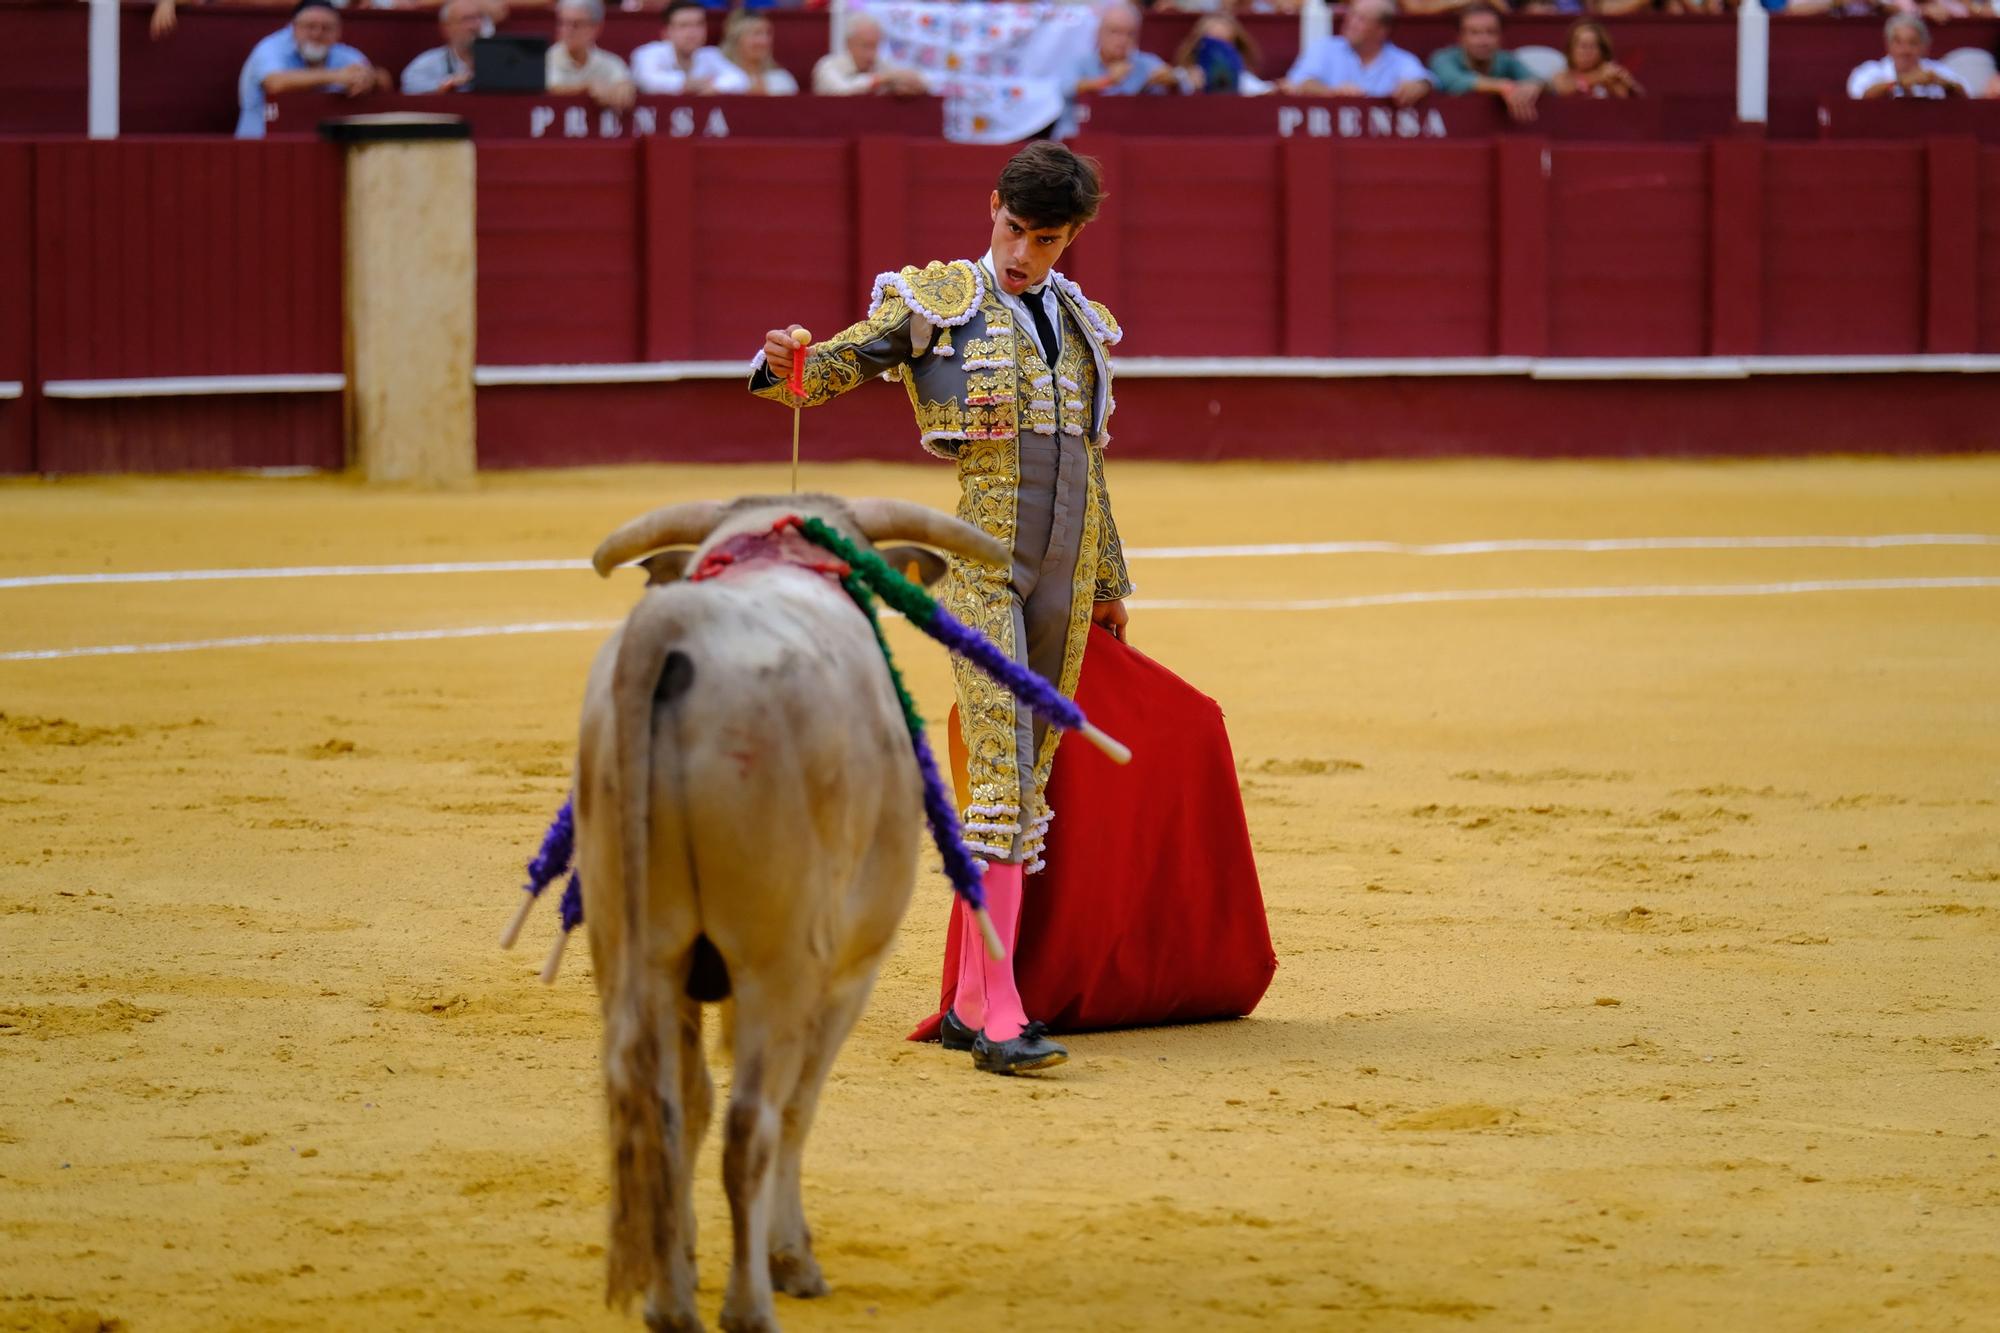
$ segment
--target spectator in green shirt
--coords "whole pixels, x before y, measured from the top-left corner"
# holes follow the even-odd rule
[[[1428,63],[1439,91],[1448,94],[1484,93],[1500,97],[1514,121],[1527,122],[1536,119],[1536,102],[1544,87],[1517,55],[1501,48],[1501,20],[1498,10],[1479,0],[1460,12],[1459,44],[1437,50]]]

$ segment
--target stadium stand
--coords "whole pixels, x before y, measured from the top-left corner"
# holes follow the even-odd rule
[[[1078,145],[1102,158],[1116,203],[1067,264],[1125,323],[1120,416],[1134,449],[1344,457],[1392,437],[1405,452],[1702,450],[1759,430],[1762,447],[1874,448],[1886,423],[1882,377],[1920,371],[1921,427],[1895,420],[1910,447],[1961,448],[1990,417],[1991,374],[2000,367],[2000,103],[1964,99],[1928,106],[1847,100],[1846,72],[1882,51],[1879,23],[1807,18],[1774,26],[1770,126],[1747,136],[1732,121],[1732,20],[1638,16],[1618,20],[1619,51],[1651,95],[1625,102],[1545,98],[1534,123],[1514,125],[1496,97],[1430,97],[1417,104],[1278,97],[1111,98],[1090,102]],[[145,5],[123,12],[123,140],[81,142],[84,5],[0,8],[18,78],[1,87],[0,181],[0,471],[339,465],[342,459],[341,150],[312,137],[324,105],[281,96],[266,144],[230,143],[236,70],[288,11],[219,5],[185,8],[171,37],[154,42]],[[494,466],[655,456],[663,402],[711,458],[746,449],[736,376],[773,308],[825,329],[853,319],[873,274],[918,256],[956,256],[975,241],[920,200],[985,194],[1004,149],[942,142],[936,98],[643,98],[627,113],[574,97],[450,97],[477,140],[477,406],[482,460]],[[439,41],[435,13],[348,9],[342,36],[394,71]],[[902,439],[887,409],[843,413],[816,441],[824,456],[875,456]],[[803,78],[827,46],[825,15],[775,11],[776,55]],[[1299,51],[1296,20],[1252,14],[1243,22],[1267,74],[1282,75]],[[658,15],[609,14],[600,43],[621,55],[661,34]],[[1178,53],[1199,16],[1152,12],[1141,33],[1148,50]],[[1401,20],[1396,40],[1421,57],[1455,40],[1451,18]],[[1560,42],[1566,18],[1510,17],[1510,43]],[[1988,46],[2000,24],[1953,20],[1950,43]],[[383,95],[341,104],[362,111],[445,104]],[[547,10],[508,17],[503,31],[549,32]],[[1650,393],[1679,392],[1673,413],[1648,411]]]

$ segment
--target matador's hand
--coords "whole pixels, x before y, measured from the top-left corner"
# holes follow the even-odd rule
[[[764,352],[767,367],[774,378],[780,380],[788,379],[792,370],[793,358],[800,344],[796,336],[807,332],[802,326],[794,324],[784,329],[774,329],[767,332]]]
[[[1121,642],[1127,640],[1127,626],[1129,622],[1129,615],[1123,598],[1107,601],[1099,601],[1094,604],[1092,615],[1093,622],[1108,629]]]

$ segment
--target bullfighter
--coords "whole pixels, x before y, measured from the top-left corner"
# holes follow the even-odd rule
[[[981,259],[934,262],[877,277],[866,319],[804,351],[799,395],[789,385],[800,326],[771,330],[752,370],[751,392],[789,406],[819,406],[877,376],[905,384],[925,451],[956,463],[961,489],[957,515],[1009,546],[1011,571],[952,557],[943,600],[947,608],[1073,697],[1093,621],[1123,638],[1131,584],[1106,489],[1103,457],[1113,405],[1109,350],[1122,336],[1114,318],[1053,267],[1101,206],[1102,188],[1096,163],[1050,140],[1024,147],[1004,168],[989,201],[992,244]],[[1044,796],[1059,734],[975,669],[953,662],[971,797],[963,813],[968,844],[988,864],[984,880],[989,910],[1009,953],[1004,961],[989,959],[971,913],[956,909],[960,967],[955,1009],[945,1016],[941,1039],[948,1049],[971,1051],[976,1069],[1005,1075],[1043,1069],[1065,1062],[1069,1053],[1025,1014],[1011,961],[1021,918],[1024,876],[1038,871],[1052,815]]]

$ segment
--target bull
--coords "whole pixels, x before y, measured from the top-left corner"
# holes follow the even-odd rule
[[[642,561],[652,576],[641,600],[595,658],[582,710],[574,813],[587,931],[603,1021],[603,1066],[614,1174],[606,1301],[622,1307],[641,1294],[650,1329],[699,1330],[690,1172],[714,1106],[702,1039],[702,1005],[733,999],[733,1077],[725,1116],[723,1178],[732,1217],[733,1256],[720,1323],[726,1331],[774,1330],[773,1288],[805,1298],[826,1292],[801,1201],[801,1157],[820,1093],[838,1051],[860,1014],[913,891],[922,822],[922,791],[905,720],[869,621],[823,568],[825,553],[775,526],[785,515],[818,516],[855,541],[921,543],[881,553],[899,568],[916,563],[929,581],[945,569],[933,550],[1005,567],[1007,548],[968,524],[909,502],[790,495],[670,506],[630,522],[606,539],[592,558],[598,573]],[[688,568],[721,576],[684,580]]]

